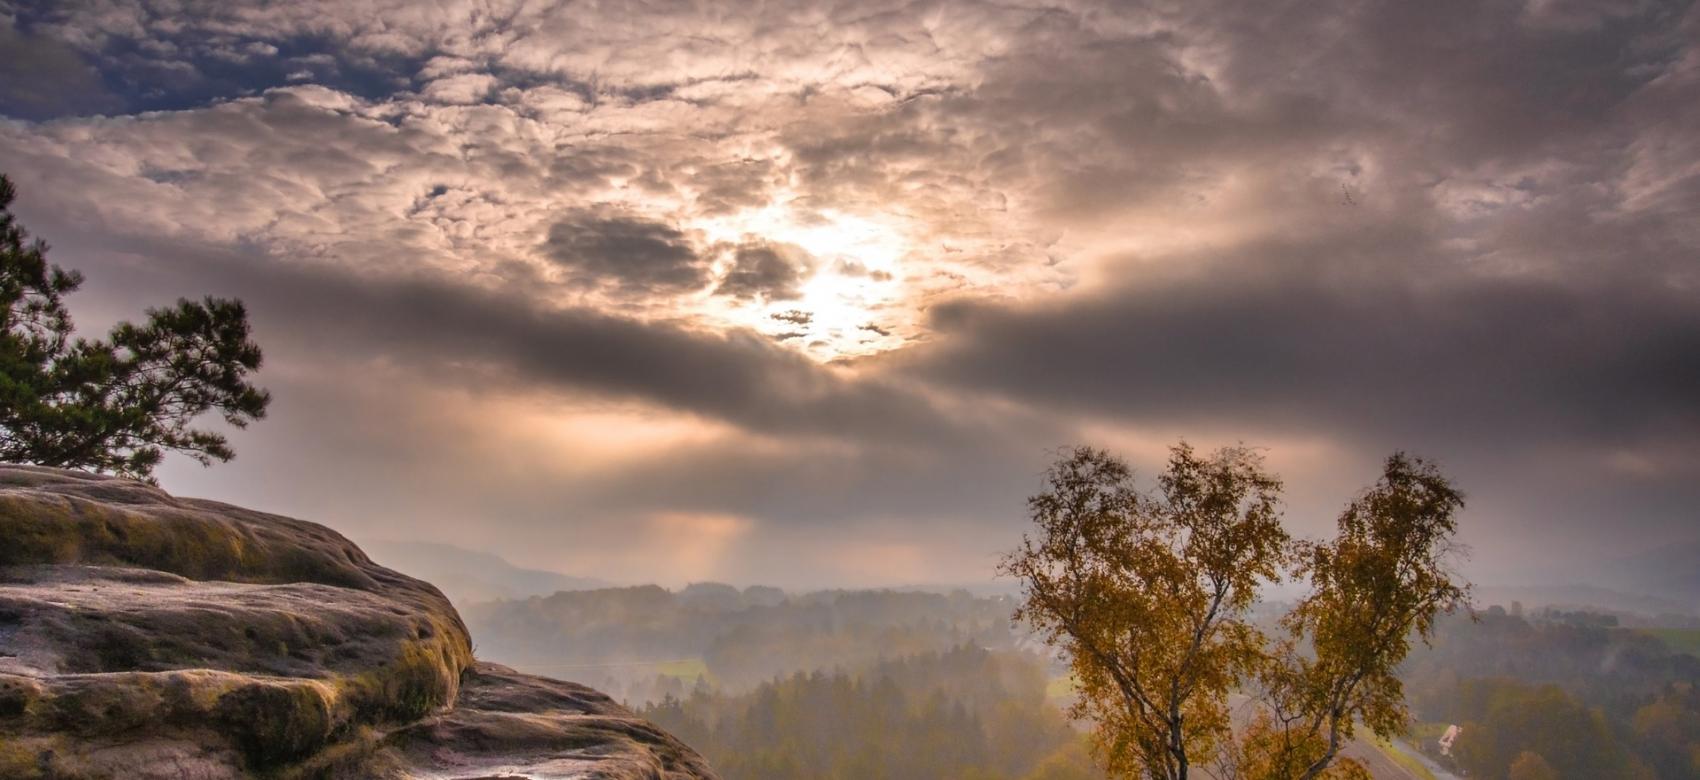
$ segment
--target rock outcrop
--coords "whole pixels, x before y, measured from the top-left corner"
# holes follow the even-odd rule
[[[137,482],[45,468],[0,465],[0,778],[103,778],[353,777],[364,778],[584,778],[681,780],[715,777],[695,752],[595,691],[474,661],[466,626],[435,587],[375,564],[350,541],[320,525],[207,501],[177,498]]]

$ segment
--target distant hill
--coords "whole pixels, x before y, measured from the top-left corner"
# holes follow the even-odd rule
[[[1651,594],[1681,602],[1691,612],[1700,612],[1700,540],[1686,543],[1667,545],[1616,560],[1606,565],[1599,579],[1604,586]]]
[[[1545,568],[1503,571],[1504,580],[1478,579],[1474,594],[1479,605],[1497,604],[1507,606],[1518,600],[1526,607],[1548,606],[1565,609],[1600,609],[1618,613],[1632,613],[1658,622],[1672,616],[1700,619],[1700,540],[1667,544],[1645,551],[1623,555],[1601,555],[1560,565],[1548,563]],[[1554,576],[1555,567],[1565,571],[1562,579]]]
[[[1690,603],[1638,593],[1631,593],[1594,585],[1571,584],[1525,585],[1510,586],[1489,584],[1477,586],[1474,590],[1475,602],[1481,606],[1498,605],[1508,607],[1514,602],[1520,602],[1525,608],[1548,607],[1563,609],[1588,609],[1603,610],[1615,613],[1633,613],[1650,619],[1674,615],[1693,617],[1696,613]]]
[[[629,702],[657,702],[669,694],[683,697],[699,676],[728,691],[744,692],[778,676],[836,669],[851,671],[867,668],[883,658],[944,651],[964,645],[996,650],[1021,649],[1028,634],[1010,622],[1014,605],[1005,599],[977,598],[961,590],[948,594],[886,590],[842,590],[789,593],[761,585],[740,589],[723,583],[699,582],[675,592],[653,585],[558,593],[550,596],[485,602],[466,606],[460,612],[479,641],[479,656],[531,671],[569,674]]]
[[[563,591],[588,590],[607,587],[611,584],[597,579],[571,576],[557,572],[518,567],[496,555],[446,544],[402,541],[383,541],[362,545],[377,563],[435,584],[457,605],[488,601],[544,596]]]

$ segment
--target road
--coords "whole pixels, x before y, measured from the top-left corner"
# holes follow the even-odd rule
[[[1421,763],[1428,772],[1425,776],[1407,769],[1394,761],[1372,743],[1363,739],[1355,739],[1342,751],[1343,755],[1357,759],[1366,766],[1375,780],[1450,780],[1463,780],[1455,775],[1446,771],[1421,754],[1412,746],[1400,740],[1394,741],[1398,748]]]
[[[1398,764],[1367,739],[1354,738],[1342,750],[1341,755],[1356,759],[1366,767],[1374,780],[1444,780],[1462,780],[1442,770],[1417,752],[1414,747],[1400,743],[1400,748],[1406,753],[1417,758],[1431,774],[1425,775],[1415,773]],[[1256,705],[1253,701],[1240,694],[1232,694],[1229,698],[1229,705],[1236,723],[1242,723],[1249,719]]]
[[[1342,756],[1357,760],[1365,766],[1375,780],[1429,780],[1404,768],[1393,761],[1373,744],[1363,739],[1355,739],[1342,750]]]

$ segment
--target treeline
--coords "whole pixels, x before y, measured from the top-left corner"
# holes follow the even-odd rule
[[[635,706],[708,755],[729,780],[854,777],[1034,780],[1097,777],[1078,738],[1045,695],[1045,683],[1061,670],[1030,651],[1043,648],[1011,626],[1009,599],[919,592],[846,591],[788,594],[774,589],[699,584],[674,593],[655,586],[561,593],[550,597],[472,605],[466,612],[482,657],[591,684]],[[1700,778],[1700,658],[1677,651],[1644,630],[1617,626],[1609,615],[1551,610],[1523,616],[1495,607],[1472,618],[1461,615],[1442,620],[1431,647],[1418,646],[1399,673],[1432,755],[1438,729],[1449,723],[1465,727],[1451,757],[1442,760],[1470,778]]]
[[[1009,622],[1013,605],[1006,599],[974,596],[966,592],[827,591],[790,595],[773,588],[739,588],[707,582],[674,592],[655,586],[564,592],[545,597],[470,605],[462,611],[479,643],[481,656],[529,670],[567,676],[598,686],[635,704],[672,692],[688,691],[698,673],[723,690],[741,691],[795,671],[865,667],[883,658],[944,650],[962,644],[1011,649],[1024,643]],[[658,667],[644,662],[689,660],[694,664],[657,676]]]
[[[1432,647],[1414,653],[1404,675],[1415,712],[1424,722],[1460,724],[1461,731],[1447,760],[1471,778],[1525,780],[1532,778],[1700,778],[1700,658],[1673,649],[1658,638],[1599,617],[1570,613],[1526,618],[1494,607],[1473,620],[1460,616],[1444,622]]]
[[[1087,780],[1104,776],[1090,763],[1082,738],[1046,698],[1047,677],[1038,663],[1022,654],[962,646],[951,650],[882,661],[859,673],[814,671],[767,682],[746,693],[729,694],[701,686],[683,699],[669,698],[640,712],[702,752],[727,780],[816,780],[883,778],[890,780]]]

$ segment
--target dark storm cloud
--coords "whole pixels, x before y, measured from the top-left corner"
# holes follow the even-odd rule
[[[682,232],[668,225],[631,216],[578,212],[557,221],[550,229],[542,251],[577,283],[586,285],[611,284],[628,293],[661,294],[689,291],[705,286],[708,275],[707,264],[697,253]]]
[[[732,264],[715,290],[716,294],[745,299],[760,297],[769,300],[794,300],[801,296],[800,284],[805,280],[806,269],[796,250],[766,245],[743,245],[732,250]]]
[[[1693,204],[1672,206],[1700,185],[1699,144],[1669,135],[1700,120],[1692,40],[1700,25],[1692,4],[1321,4],[1293,7],[1194,4],[1149,14],[1151,34],[1108,35],[1082,17],[1056,13],[1034,22],[986,72],[985,84],[922,109],[928,124],[976,116],[1009,146],[984,158],[1003,176],[1035,176],[1035,192],[1057,220],[1089,229],[1120,216],[1132,235],[1184,225],[1208,249],[1150,251],[1127,258],[1090,291],[1020,305],[970,300],[933,306],[931,343],[886,361],[974,393],[987,391],[1054,409],[1080,409],[1146,424],[1207,424],[1245,430],[1325,431],[1343,440],[1427,442],[1451,451],[1525,452],[1550,441],[1601,452],[1638,441],[1687,442],[1700,435],[1700,311],[1691,301],[1700,251]],[[804,159],[890,157],[868,151],[895,138],[888,130]]]
[[[343,298],[321,289],[305,289],[299,303],[327,326],[349,325],[345,333],[370,339],[368,346],[376,352],[447,370],[454,364],[485,367],[526,387],[588,392],[643,401],[730,422],[751,430],[786,435],[822,434],[918,441],[953,435],[936,408],[919,397],[873,380],[846,380],[753,332],[699,333],[673,325],[644,323],[583,309],[554,309],[508,295],[486,294],[436,282],[422,281],[389,286],[344,288]]]
[[[552,392],[640,402],[730,423],[746,430],[782,436],[828,436],[879,446],[926,448],[970,438],[969,425],[920,395],[877,377],[846,377],[749,330],[704,331],[673,322],[647,322],[583,307],[557,307],[537,297],[534,284],[523,278],[502,289],[472,289],[447,277],[419,274],[405,278],[374,278],[325,269],[309,269],[163,244],[158,251],[179,258],[176,272],[248,301],[257,321],[275,336],[330,361],[353,363],[378,359],[454,385],[518,392]]]
[[[932,319],[943,337],[909,356],[910,368],[969,391],[1001,393],[1044,405],[1083,409],[1141,423],[1238,424],[1248,430],[1327,433],[1341,438],[1516,450],[1553,443],[1613,446],[1643,441],[1691,440],[1700,434],[1700,310],[1689,291],[1629,283],[1582,287],[1554,280],[1521,278],[1480,279],[1444,272],[1423,276],[1390,273],[1342,284],[1323,278],[1289,247],[1246,247],[1258,267],[1252,271],[1206,266],[1177,278],[1130,283],[1095,293],[1018,309],[969,301],[937,306]]]

